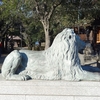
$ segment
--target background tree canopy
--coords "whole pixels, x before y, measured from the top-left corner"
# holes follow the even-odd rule
[[[45,41],[45,49],[46,49],[50,46],[52,41],[56,34],[66,27],[71,27],[83,25],[86,23],[91,23],[94,19],[95,18],[99,17],[100,10],[100,1],[98,0],[3,0],[0,4],[0,35],[3,40],[7,34],[11,35],[12,34],[21,36],[22,35],[24,40],[29,48],[30,50],[32,47],[32,43],[33,43],[38,40],[39,41]]]

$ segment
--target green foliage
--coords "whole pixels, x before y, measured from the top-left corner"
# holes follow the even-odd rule
[[[2,15],[1,18],[6,19],[10,18],[8,19],[10,19],[18,15],[19,14],[18,11],[18,0],[3,0],[3,4],[4,5],[0,6]]]
[[[32,42],[36,42],[37,40],[40,41],[44,40],[44,38],[43,31],[41,27],[42,27],[41,24],[38,23],[37,25],[35,22],[32,22],[27,26],[26,33],[31,37],[32,41]]]
[[[79,25],[90,22],[95,18],[99,16],[100,10],[100,0],[3,0],[3,5],[0,6],[0,18],[1,22],[3,21],[2,25],[0,26],[2,29],[3,31],[9,24],[10,26],[8,32],[5,33],[14,34],[19,34],[20,28],[20,26],[23,26],[25,28],[25,32],[23,32],[29,36],[29,40],[31,40],[31,42],[34,42],[38,40],[40,41],[44,41],[44,32],[42,24],[38,21],[42,21],[40,20],[43,19],[50,21],[50,35],[54,37],[59,32],[66,27],[72,27],[79,24]],[[46,17],[49,16],[50,12],[51,12],[51,16],[50,17]],[[52,13],[51,10],[54,6]]]

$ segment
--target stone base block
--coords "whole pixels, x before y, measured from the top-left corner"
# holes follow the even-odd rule
[[[54,81],[38,80],[22,81],[9,81],[1,79],[0,82],[0,100],[100,100],[100,82],[90,81],[71,82],[65,81]]]

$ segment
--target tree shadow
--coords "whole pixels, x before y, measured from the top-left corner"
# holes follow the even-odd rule
[[[91,64],[82,65],[82,69],[90,72],[100,72],[100,66],[97,66],[95,67],[90,65],[95,63],[91,63]],[[98,64],[100,65],[100,63]]]

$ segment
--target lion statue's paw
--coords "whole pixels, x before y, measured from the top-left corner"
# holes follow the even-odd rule
[[[22,75],[21,77],[21,81],[22,79],[23,81],[31,79],[32,78],[28,75]]]

